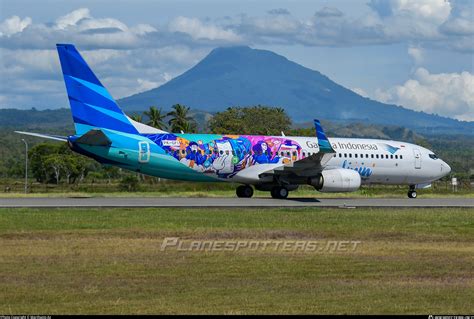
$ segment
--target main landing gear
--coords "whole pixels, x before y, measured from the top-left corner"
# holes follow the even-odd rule
[[[252,187],[249,185],[241,185],[237,187],[236,192],[237,196],[240,198],[248,198],[252,197],[254,192]]]
[[[414,186],[410,186],[410,188],[407,194],[409,198],[415,198],[417,197],[417,193]]]
[[[288,196],[289,192],[287,188],[282,186],[276,186],[271,189],[271,194],[272,198],[281,199],[286,199]]]

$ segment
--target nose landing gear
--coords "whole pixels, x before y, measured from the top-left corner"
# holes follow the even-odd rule
[[[410,188],[407,194],[409,198],[415,198],[417,197],[417,193],[414,186],[410,186]]]

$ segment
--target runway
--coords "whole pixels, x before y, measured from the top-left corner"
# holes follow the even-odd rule
[[[408,208],[421,207],[443,208],[452,207],[469,207],[474,208],[474,198],[447,198],[425,199],[421,198],[413,199],[388,199],[370,198],[366,199],[356,198],[326,198],[322,199],[302,198],[291,198],[284,200],[265,198],[172,198],[165,197],[157,198],[122,198],[0,198],[0,208],[12,208],[19,207],[42,208],[67,207],[73,208],[98,207],[171,207],[194,208],[270,208],[286,207],[288,208],[295,207],[333,207],[346,208],[369,207],[399,208],[402,207]]]

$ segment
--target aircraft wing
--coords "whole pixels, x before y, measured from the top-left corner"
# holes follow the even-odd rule
[[[328,161],[333,157],[333,153],[317,153],[315,154],[300,160],[288,165],[282,165],[262,173],[258,176],[263,179],[268,176],[274,175],[285,176],[293,176],[306,177],[318,175],[325,167]]]
[[[60,141],[67,141],[67,137],[63,136],[46,134],[36,133],[31,132],[15,131],[15,133],[37,137],[45,138]]]

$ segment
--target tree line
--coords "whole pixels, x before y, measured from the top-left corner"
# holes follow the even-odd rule
[[[143,112],[143,114],[135,114],[130,117],[137,122],[143,123],[161,130],[166,130],[168,129],[172,132],[178,133],[179,132],[196,133],[197,124],[194,119],[190,115],[190,108],[184,105],[178,104],[172,105],[172,111],[165,113],[163,112],[162,108],[158,108],[155,106],[150,106],[148,111]],[[166,124],[165,117],[171,117]],[[145,116],[149,119],[145,122],[143,115]]]

